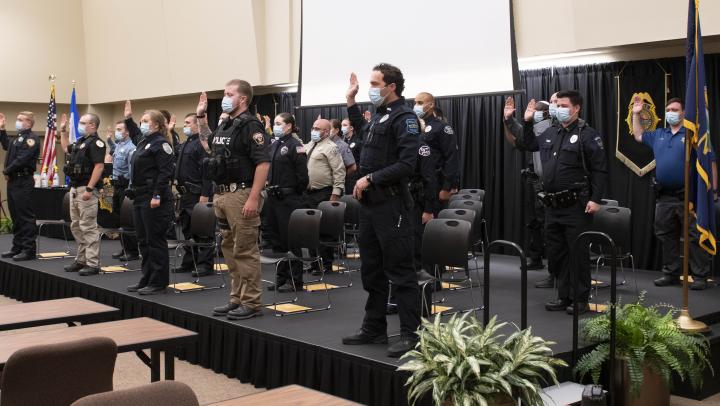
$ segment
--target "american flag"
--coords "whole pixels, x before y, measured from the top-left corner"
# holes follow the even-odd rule
[[[47,123],[43,150],[42,159],[42,168],[41,173],[46,173],[49,183],[51,183],[55,172],[56,156],[55,145],[56,147],[56,123],[57,119],[55,97],[55,86],[53,83],[51,86],[50,98],[48,110]]]

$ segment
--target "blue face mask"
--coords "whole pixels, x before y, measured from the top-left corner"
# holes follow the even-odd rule
[[[221,106],[223,112],[228,113],[232,112],[234,108],[233,105],[232,98],[225,96],[222,100]]]
[[[186,136],[189,137],[192,135],[192,129],[191,131],[190,127],[183,127],[183,131]]]
[[[123,140],[123,133],[120,131],[115,131],[114,137],[116,142],[119,142]]]
[[[537,123],[538,123],[544,120],[545,119],[543,111],[535,111],[534,114],[534,122]]]
[[[146,136],[146,135],[150,134],[150,126],[148,122],[142,122],[140,126],[140,130],[142,134],[142,135]]]
[[[665,118],[667,123],[672,126],[680,123],[680,115],[678,112],[668,111],[665,114]]]
[[[77,130],[78,134],[81,136],[85,136],[86,134],[86,125],[82,124],[79,124]]]
[[[549,113],[552,118],[555,118],[557,115],[557,105],[553,103],[549,105]]]
[[[22,122],[18,120],[15,124],[16,130],[19,132],[23,130],[23,124]]]
[[[424,110],[423,106],[415,104],[413,108],[413,110],[418,117],[421,119],[424,114]]]
[[[321,140],[321,135],[320,131],[315,130],[311,132],[311,140],[315,142],[317,142]]]
[[[280,138],[285,134],[281,125],[274,125],[273,128],[273,133],[275,137],[275,138],[279,139]]]
[[[377,107],[382,106],[385,100],[386,96],[382,96],[381,93],[382,88],[377,88],[371,87],[368,91],[369,98],[373,105]]]
[[[341,128],[341,132],[343,136],[347,135],[347,134],[349,131],[349,127],[345,126],[342,126]]]
[[[558,120],[562,123],[564,123],[568,122],[571,118],[570,108],[564,107],[558,107],[557,110],[556,116]]]

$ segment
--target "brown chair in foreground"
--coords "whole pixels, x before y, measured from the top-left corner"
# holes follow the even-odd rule
[[[76,400],[91,394],[109,391],[113,389],[113,375],[117,352],[117,346],[113,340],[103,337],[92,337],[84,339],[56,344],[40,345],[19,350],[11,355],[5,365],[0,384],[0,406],[67,406]],[[51,330],[46,334],[52,334]]]
[[[198,406],[199,404],[197,397],[189,386],[181,382],[173,381],[160,381],[154,383],[124,390],[96,394],[85,397],[73,403],[72,406],[135,406],[139,405],[146,406]]]

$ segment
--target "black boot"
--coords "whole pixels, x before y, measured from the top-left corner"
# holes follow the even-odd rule
[[[398,358],[407,352],[415,348],[418,341],[418,337],[414,335],[412,336],[402,336],[400,340],[389,346],[387,350],[387,356],[394,358]]]

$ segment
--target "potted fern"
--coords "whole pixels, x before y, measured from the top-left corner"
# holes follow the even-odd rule
[[[669,405],[670,391],[673,372],[683,381],[688,380],[695,389],[702,385],[702,372],[706,366],[712,368],[708,359],[710,346],[702,335],[683,332],[678,326],[673,317],[678,310],[669,305],[657,305],[646,307],[642,305],[644,298],[644,291],[636,303],[616,306],[616,358],[615,389],[618,405]],[[581,379],[589,373],[594,382],[598,382],[602,367],[609,358],[610,319],[609,312],[590,319],[585,319],[581,328],[582,337],[586,344],[598,344],[593,350],[581,357],[575,368]]]
[[[461,317],[453,316],[444,324],[438,315],[433,322],[423,319],[422,326],[418,331],[419,341],[416,348],[402,356],[409,361],[397,369],[413,373],[407,381],[409,402],[413,404],[428,392],[432,393],[433,402],[437,405],[515,405],[518,398],[527,406],[543,405],[540,383],[545,381],[544,376],[548,377],[557,385],[555,367],[568,366],[564,361],[551,357],[550,345],[554,343],[532,335],[532,329],[518,330],[506,338],[500,331],[508,323],[498,323],[494,316],[485,328],[470,312]]]

